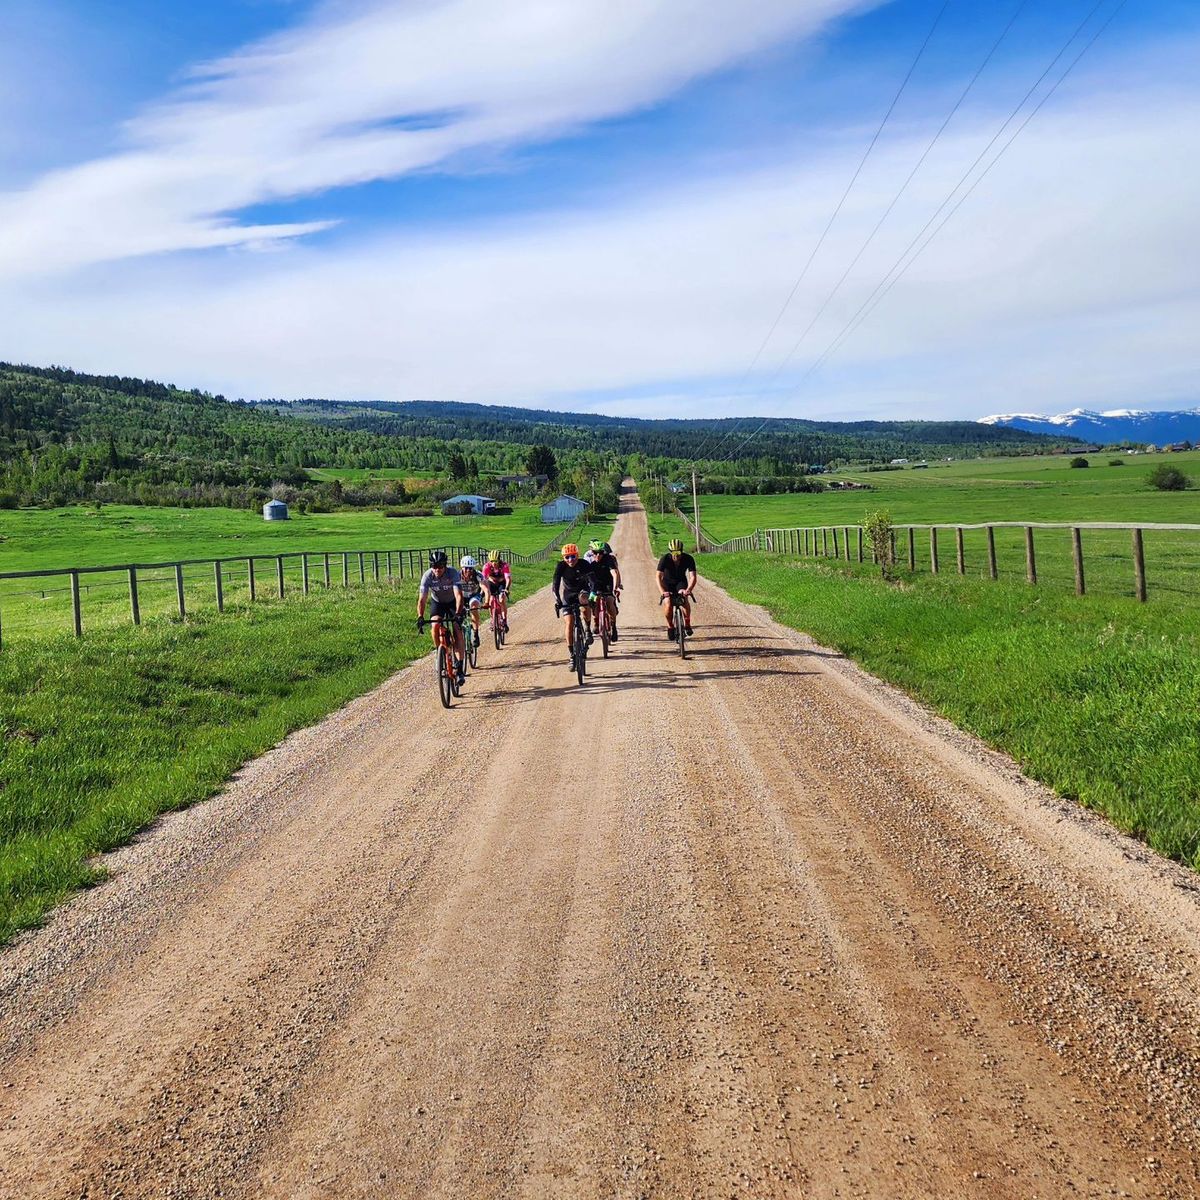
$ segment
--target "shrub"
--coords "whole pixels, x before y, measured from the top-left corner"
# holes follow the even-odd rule
[[[1191,480],[1179,468],[1165,464],[1160,464],[1150,472],[1147,481],[1150,486],[1158,490],[1167,491],[1184,490],[1191,486]]]
[[[864,515],[863,527],[867,537],[871,544],[875,561],[880,565],[883,578],[889,580],[895,577],[895,562],[893,537],[894,529],[890,513],[885,509]]]
[[[1088,468],[1090,465],[1087,458],[1081,456],[1077,456],[1071,459],[1069,466],[1072,468]]]
[[[1110,460],[1108,465],[1115,467],[1123,467],[1125,465],[1125,460],[1120,458],[1115,458]]]

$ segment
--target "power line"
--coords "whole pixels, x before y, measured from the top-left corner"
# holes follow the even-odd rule
[[[1098,0],[1093,6],[1035,82],[1024,95],[966,171],[864,302],[822,354],[807,370],[795,386],[801,387],[854,331],[870,313],[929,244],[1036,115],[1125,6],[1128,0],[1121,0],[1059,77],[1029,113],[1001,149],[975,180],[908,263],[903,261],[924,236],[994,145],[1104,4],[1106,0]],[[739,453],[765,426],[771,418],[766,418],[721,461],[726,461]]]
[[[740,397],[745,385],[791,304],[865,166],[923,56],[951,1],[944,0],[919,49],[860,160],[852,176],[796,280],[745,371],[735,391],[734,399]],[[733,434],[736,424],[713,449],[714,454]],[[692,462],[693,466],[707,446],[703,445]]]

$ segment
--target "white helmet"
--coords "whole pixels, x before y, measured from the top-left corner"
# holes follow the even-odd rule
[[[472,555],[464,555],[460,561],[460,569],[477,569],[477,561]]]

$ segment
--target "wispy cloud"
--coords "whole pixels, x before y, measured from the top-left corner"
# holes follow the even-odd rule
[[[657,101],[693,79],[780,41],[818,31],[840,15],[872,6],[869,0],[751,0],[738,4],[696,4],[689,0],[424,0],[376,3],[328,3],[303,25],[197,69],[184,87],[128,123],[126,151],[46,175],[23,192],[0,196],[0,275],[37,274],[145,254],[226,246],[318,232],[329,223],[242,224],[236,214],[249,206],[402,175],[472,151],[521,144]]]
[[[246,394],[485,400],[657,412],[748,410],[795,415],[978,415],[990,411],[1195,401],[1195,329],[1200,321],[1200,251],[1193,234],[1200,184],[1200,87],[1164,84],[1135,98],[1082,91],[1035,123],[868,323],[819,374],[797,389],[795,380],[831,341],[987,137],[997,117],[983,112],[944,142],[844,291],[804,344],[791,373],[766,388],[771,368],[824,297],[923,144],[922,134],[893,142],[851,202],[746,395],[730,393],[819,230],[859,148],[815,160],[798,152],[780,169],[658,192],[615,210],[561,214],[434,236],[374,237],[354,247],[309,247],[249,264],[240,259],[195,263],[185,272],[107,270],[85,288],[30,292],[0,311],[0,325],[34,359],[60,358],[54,347],[70,336],[79,366],[146,371]]]

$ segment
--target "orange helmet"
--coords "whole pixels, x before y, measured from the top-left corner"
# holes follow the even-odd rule
[[[561,552],[564,559],[568,557],[578,557],[579,553],[577,544],[573,543],[569,543],[562,546]]]

